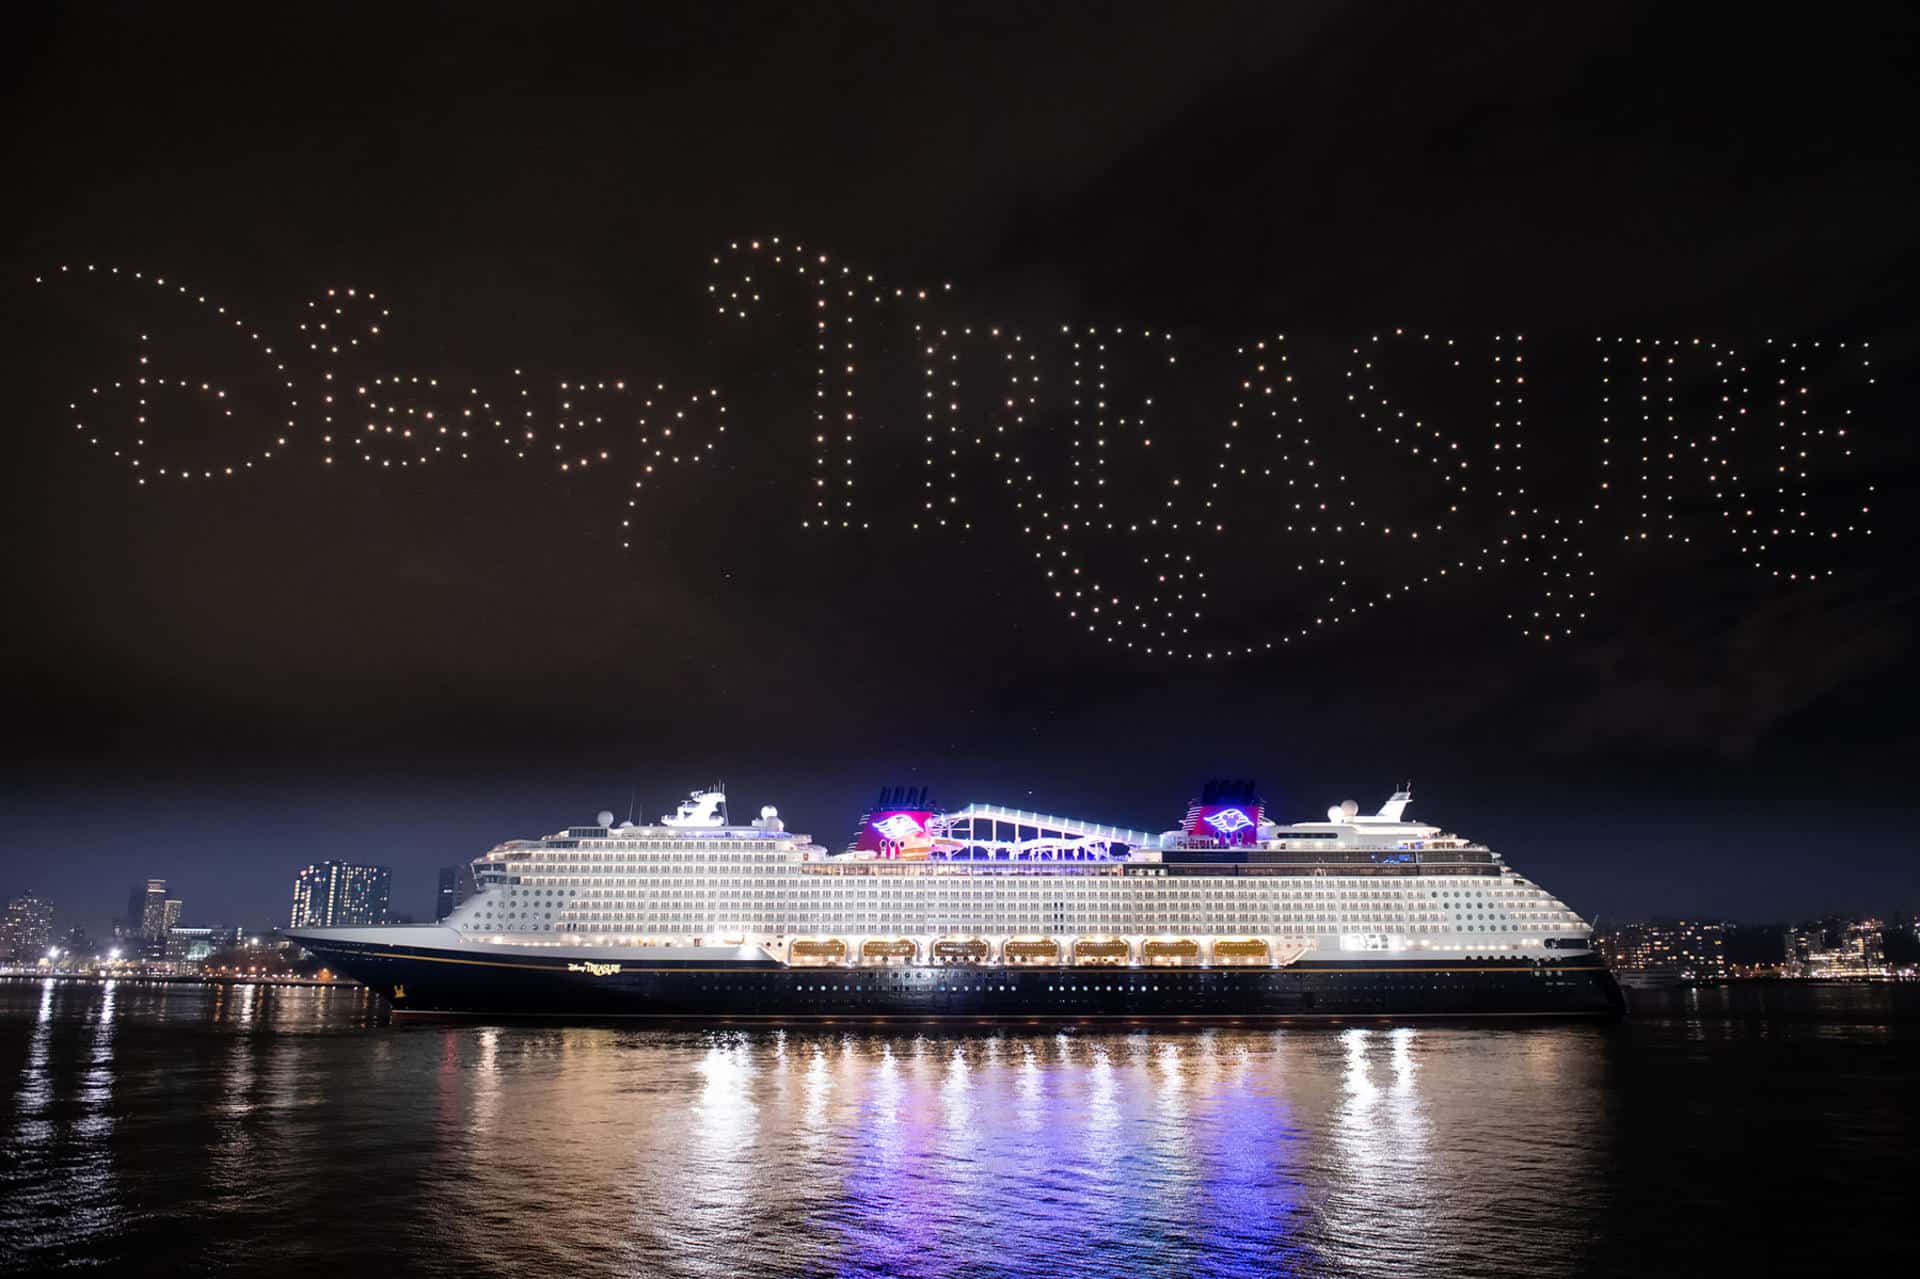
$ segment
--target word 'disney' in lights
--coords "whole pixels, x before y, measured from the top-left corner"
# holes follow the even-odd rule
[[[499,458],[567,475],[622,470],[622,543],[641,517],[640,490],[678,469],[697,477],[724,446],[736,471],[757,464],[784,475],[803,457],[806,493],[797,522],[811,535],[1002,535],[1023,545],[1041,599],[1088,643],[1195,663],[1277,652],[1348,624],[1389,617],[1466,578],[1486,582],[1521,635],[1548,641],[1570,635],[1594,612],[1606,572],[1646,549],[1682,571],[1711,571],[1708,543],[1759,575],[1788,584],[1827,580],[1872,531],[1871,459],[1856,459],[1853,401],[1874,384],[1865,344],[1612,335],[1542,342],[1513,333],[1474,338],[1393,328],[1338,342],[1271,333],[1226,348],[1186,350],[1168,331],[960,313],[949,290],[893,286],[830,255],[773,237],[733,243],[712,259],[705,299],[726,325],[745,326],[756,366],[788,362],[807,380],[806,403],[751,430],[730,432],[723,378],[533,377],[523,369],[461,386],[371,351],[389,340],[389,311],[368,291],[329,288],[283,329],[253,322],[173,278],[107,266],[64,266],[35,277],[40,286],[118,289],[129,341],[124,365],[85,385],[70,402],[71,434],[141,483],[195,489],[305,459],[322,468],[405,470]],[[220,356],[175,350],[183,326],[141,326],[155,301],[189,309],[244,354],[224,380],[205,372]],[[212,438],[240,440],[209,457]]]

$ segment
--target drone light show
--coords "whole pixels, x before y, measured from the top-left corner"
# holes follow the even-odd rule
[[[379,293],[331,287],[282,324],[262,323],[167,275],[113,265],[58,265],[33,284],[67,295],[125,342],[116,362],[72,396],[69,437],[138,484],[196,491],[294,466],[404,470],[499,460],[563,476],[618,473],[620,544],[631,547],[650,484],[719,485],[711,461],[726,451],[731,467],[806,468],[808,494],[794,521],[826,557],[856,553],[861,537],[964,537],[989,528],[1022,544],[1028,590],[1078,642],[1188,663],[1261,657],[1334,631],[1445,607],[1451,581],[1492,578],[1517,636],[1543,642],[1573,636],[1603,599],[1610,573],[1631,557],[1712,542],[1681,571],[1742,571],[1792,584],[1828,578],[1872,531],[1874,488],[1855,452],[1856,406],[1875,384],[1867,343],[1604,335],[1536,342],[1517,332],[1472,337],[1390,328],[1351,341],[1266,335],[1223,349],[1188,349],[1174,331],[1002,316],[939,287],[894,286],[830,253],[775,237],[732,242],[712,258],[704,291],[714,323],[742,328],[755,361],[798,371],[807,400],[732,424],[724,378],[657,370],[583,376],[512,368],[462,386],[392,353],[395,319]]]

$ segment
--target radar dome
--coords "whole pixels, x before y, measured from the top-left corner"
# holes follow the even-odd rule
[[[1351,799],[1347,799],[1341,803],[1340,808],[1343,815],[1347,818],[1351,818],[1358,814],[1359,808],[1357,802]]]
[[[1327,810],[1328,820],[1335,823],[1340,822],[1345,814],[1343,808],[1339,805],[1334,805]]]
[[[612,812],[604,810],[597,814],[596,821],[596,825],[603,827],[611,826],[614,816]]]
[[[775,806],[768,805],[763,807],[760,812],[760,816],[764,819],[770,819],[778,817],[778,812]]]

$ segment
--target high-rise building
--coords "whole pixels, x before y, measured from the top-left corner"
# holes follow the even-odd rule
[[[1726,924],[1717,921],[1661,920],[1652,922],[1625,925],[1595,936],[1595,944],[1610,968],[1618,972],[1642,972],[1686,980],[1716,980],[1728,976],[1725,948]]]
[[[163,898],[159,904],[157,933],[150,926],[145,938],[144,949],[149,958],[175,959],[171,942],[172,930],[178,925],[182,911],[182,900],[173,898]]]
[[[45,955],[50,944],[52,929],[52,905],[33,893],[23,893],[10,899],[6,907],[4,923],[0,923],[0,956],[19,962],[33,962]]]
[[[131,893],[127,893],[127,933],[133,937],[144,937],[148,932],[158,928],[167,911],[167,880],[149,880],[144,883],[134,883]]]
[[[130,891],[124,928],[125,937],[139,945],[141,952],[157,958],[164,953],[166,918],[167,882],[162,878],[149,878],[143,884],[136,884]]]
[[[435,920],[445,919],[472,895],[473,879],[471,867],[467,862],[440,868],[435,913]]]
[[[387,921],[391,868],[332,861],[310,865],[298,873],[294,886],[290,927],[332,927],[381,924]]]
[[[164,937],[167,894],[167,883],[165,879],[148,879],[141,903],[141,932],[143,937]]]

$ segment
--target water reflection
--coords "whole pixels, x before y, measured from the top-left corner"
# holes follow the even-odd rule
[[[1430,1248],[1439,1235],[1428,1228],[1432,1215],[1444,1207],[1408,1195],[1431,1162],[1415,1060],[1416,1032],[1408,1028],[1385,1032],[1353,1028],[1340,1034],[1343,1057],[1342,1100],[1332,1128],[1327,1226],[1337,1253],[1369,1258],[1368,1269],[1375,1273],[1422,1269],[1434,1263]]]
[[[1648,1171],[1619,1136],[1647,1042],[1676,1070],[1731,1052],[1895,1051],[1906,1043],[1885,1026],[1863,1028],[1843,1045],[1815,1027],[1752,1029],[1685,1007],[1656,1039],[1592,1028],[1216,1030],[1193,1034],[720,1032],[377,1025],[377,1006],[346,992],[55,985],[0,987],[0,1061],[9,1083],[0,1192],[0,1269],[74,1264],[269,1269],[292,1276],[367,1269],[453,1275],[1186,1273],[1239,1274],[1571,1273],[1591,1266],[1591,1242]],[[1831,1103],[1858,1109],[1850,1124],[1809,1122],[1802,1141],[1835,1167],[1837,1133],[1900,1130],[1900,1105],[1859,1086]],[[1570,1172],[1618,1163],[1636,1172],[1570,1193]]]
[[[50,1115],[52,1084],[48,1069],[53,1022],[53,1006],[58,983],[47,980],[41,983],[25,1063],[15,1092],[13,1137],[9,1147],[24,1154],[45,1146],[51,1138],[52,1126]]]
[[[703,1080],[693,1114],[684,1167],[699,1172],[691,1207],[703,1214],[724,1214],[728,1219],[749,1207],[746,1196],[753,1192],[753,1151],[757,1113],[753,1084],[755,1070],[744,1035],[712,1043],[695,1068]],[[644,1176],[644,1165],[635,1171]]]

